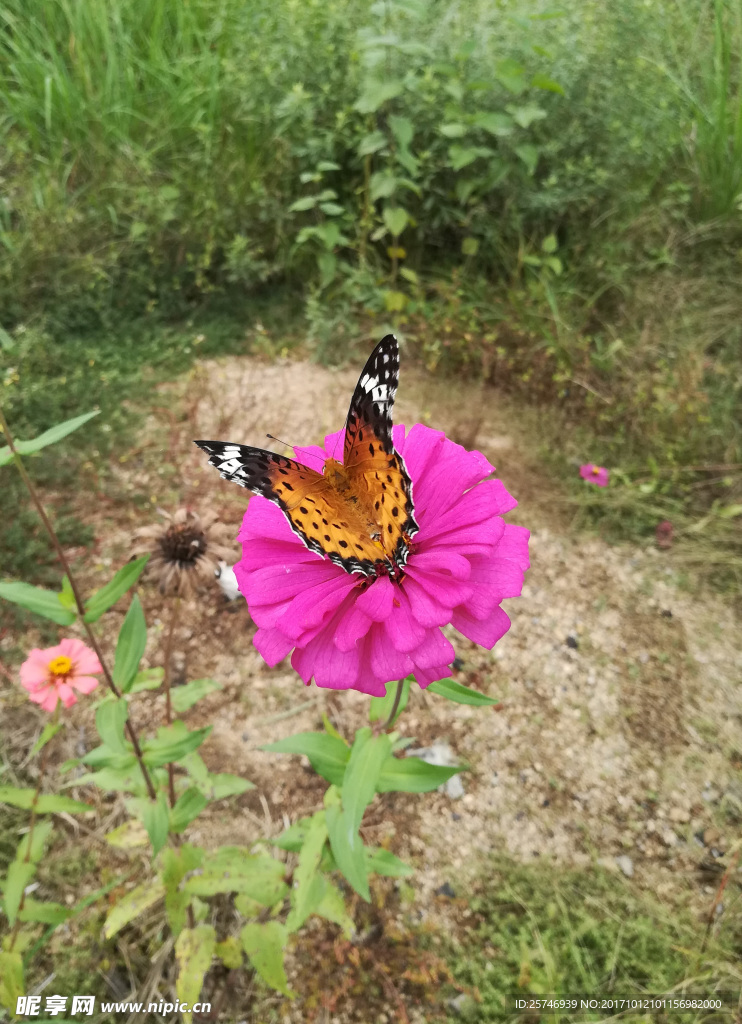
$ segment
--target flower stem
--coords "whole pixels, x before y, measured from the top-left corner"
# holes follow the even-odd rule
[[[180,612],[180,596],[175,596],[171,609],[171,614],[164,655],[164,688],[166,700],[166,722],[169,726],[172,722],[171,679],[171,660],[174,635]],[[176,797],[174,783],[174,764],[168,763],[169,796],[171,807],[175,807]]]
[[[390,727],[395,719],[401,698],[403,689],[404,679],[397,682],[396,693],[390,714],[383,726],[381,730],[383,732],[387,731]]]
[[[0,406],[0,427],[3,431],[17,468],[49,536],[58,558],[68,578],[75,601],[79,619],[101,664],[107,685],[117,698],[121,698],[121,693],[114,682],[96,638],[89,623],[84,620],[84,604],[74,575],[53,527],[46,513],[37,491],[14,444],[8,425]],[[136,732],[131,722],[127,720],[126,729],[133,746],[150,799],[156,800],[156,793],[142,755],[141,749]]]

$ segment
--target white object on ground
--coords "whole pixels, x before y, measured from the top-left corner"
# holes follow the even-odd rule
[[[436,741],[431,747],[405,750],[406,756],[416,756],[427,763],[437,766],[452,766],[460,764],[448,743],[441,741]],[[464,794],[464,788],[459,773],[450,778],[438,788],[438,792],[443,792],[452,799],[460,799]]]
[[[219,561],[219,569],[216,574],[218,584],[227,599],[231,601],[235,600],[240,594],[236,578],[233,567],[228,566],[225,561]]]

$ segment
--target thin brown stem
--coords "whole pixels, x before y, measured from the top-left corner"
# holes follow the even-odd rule
[[[171,613],[164,655],[164,687],[166,702],[166,724],[172,724],[171,678],[171,661],[174,635],[179,618],[180,608],[180,596],[175,596],[171,609]],[[169,794],[171,807],[175,805],[176,799],[174,780],[174,764],[168,763]]]
[[[100,662],[107,685],[117,698],[121,698],[121,692],[115,684],[100,647],[90,625],[84,618],[85,613],[84,604],[74,575],[54,529],[47,515],[32,481],[14,444],[8,425],[0,406],[0,423],[17,468],[48,534],[61,564],[68,578],[75,601],[79,619]],[[131,741],[151,800],[156,798],[156,792],[145,764],[137,735],[132,723],[127,720],[126,730]]]
[[[381,729],[382,733],[388,730],[395,719],[403,691],[404,680],[397,681],[397,689],[391,711],[388,718]]]

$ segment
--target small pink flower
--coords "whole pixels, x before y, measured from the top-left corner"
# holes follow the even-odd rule
[[[607,486],[609,479],[609,473],[607,468],[598,466],[594,464],[585,464],[580,467],[580,476],[588,482],[601,487]]]
[[[448,676],[456,652],[440,628],[449,623],[470,640],[490,650],[511,626],[501,601],[520,595],[528,564],[528,530],[505,522],[501,516],[517,504],[499,480],[489,478],[494,469],[480,452],[464,450],[439,431],[417,424],[407,434],[403,426],[393,427],[393,446],[403,457],[413,485],[415,517],[419,525],[401,579],[354,575],[309,548],[293,533],[282,511],[261,496],[251,498],[238,539],[243,542],[243,556],[234,571],[258,630],[253,643],[266,662],[273,667],[293,650],[292,665],[306,685],[314,678],[317,685],[384,696],[386,683],[414,675],[421,688]],[[325,437],[325,449],[315,446],[295,449],[297,459],[315,468],[342,445],[342,432]]]
[[[52,712],[60,699],[66,708],[77,702],[74,690],[88,694],[97,687],[99,681],[92,676],[102,672],[102,667],[96,654],[79,639],[63,639],[57,646],[45,649],[32,649],[20,669],[21,684],[29,693],[31,701],[40,704],[45,711]]]

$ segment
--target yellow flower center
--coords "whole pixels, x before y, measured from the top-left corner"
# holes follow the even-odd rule
[[[600,467],[596,466],[592,466],[592,471],[593,475],[599,475],[600,471]]]
[[[48,668],[53,675],[62,676],[69,674],[72,668],[72,661],[67,655],[59,655],[51,660],[48,664]]]

